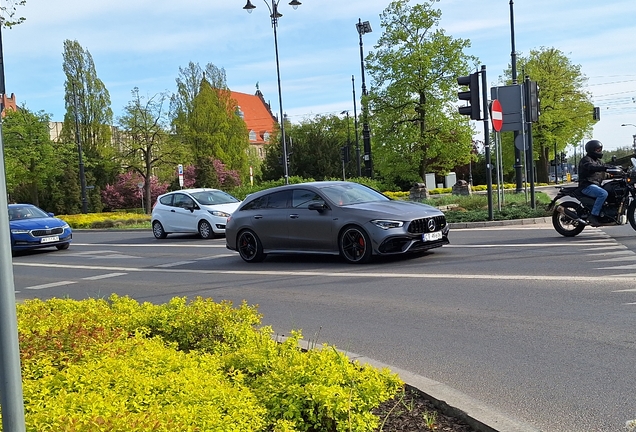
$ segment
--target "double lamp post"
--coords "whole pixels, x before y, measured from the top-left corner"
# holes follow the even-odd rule
[[[278,19],[283,16],[278,10],[278,5],[280,0],[271,0],[271,5],[264,0],[264,1],[270,12],[270,16],[274,35],[277,78],[280,116],[280,123],[283,153],[282,161],[284,169],[284,174],[285,184],[289,184],[289,173],[288,154],[285,131],[285,119],[283,109],[280,72],[278,47],[277,34]],[[248,0],[246,4],[243,8],[250,14],[256,7],[250,2],[252,1]],[[289,4],[295,9],[302,3],[297,0],[292,0]]]
[[[271,4],[264,0],[264,1],[270,12],[270,17],[273,29],[275,48],[278,92],[280,116],[280,125],[283,151],[282,162],[284,169],[284,174],[285,184],[289,183],[289,170],[288,151],[285,130],[285,118],[283,109],[279,58],[277,33],[278,19],[283,16],[279,11],[278,7],[280,0],[270,0]],[[362,36],[372,31],[371,27],[368,21],[361,22],[360,18],[356,26],[359,36],[361,64],[362,86],[362,106],[363,138],[365,169],[365,174],[368,178],[373,176],[373,166],[371,153],[370,132],[368,121],[368,112],[366,104],[366,99],[367,93],[365,80],[364,65],[363,43]],[[243,8],[250,14],[256,7],[248,0],[246,4]],[[288,3],[295,9],[303,3],[297,0],[293,0]],[[360,176],[359,159],[359,148],[356,153],[358,163],[358,173]],[[356,129],[356,141],[357,139],[357,127]]]

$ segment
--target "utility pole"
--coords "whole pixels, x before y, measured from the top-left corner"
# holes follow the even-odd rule
[[[511,66],[512,80],[513,84],[517,84],[516,55],[514,29],[514,23],[513,0],[510,0],[509,4],[510,6],[511,43]],[[522,176],[521,151],[516,145],[519,133],[516,129],[514,132],[514,153],[515,163],[513,166],[515,170],[516,178],[516,193],[520,193],[522,190]],[[524,147],[525,149],[525,142]]]
[[[26,430],[25,424],[23,395],[17,322],[17,318],[11,249],[10,231],[7,208],[8,202],[6,191],[6,183],[4,159],[4,149],[2,135],[2,119],[0,115],[0,210],[0,264],[0,404],[2,415],[2,430],[9,432],[22,432]],[[0,23],[0,101],[0,112],[4,109],[3,102],[6,94],[1,30],[2,24]]]

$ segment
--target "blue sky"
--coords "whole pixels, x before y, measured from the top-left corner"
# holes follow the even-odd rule
[[[273,34],[266,3],[262,0],[251,0],[257,8],[250,14],[243,10],[246,0],[182,0],[178,2],[163,0],[27,0],[27,5],[20,10],[27,22],[2,33],[7,94],[15,93],[18,103],[32,110],[49,112],[55,121],[61,121],[64,115],[62,56],[64,39],[77,40],[93,57],[98,75],[109,91],[116,118],[131,98],[131,89],[138,87],[141,94],[150,96],[163,91],[174,92],[179,69],[191,61],[204,65],[210,62],[226,70],[228,86],[235,91],[254,93],[257,84],[276,113],[279,109]],[[601,121],[594,127],[594,138],[600,139],[607,149],[631,145],[636,126],[636,4],[633,0],[514,0],[515,50],[521,57],[534,48],[553,47],[563,51],[589,78],[588,89],[595,105],[601,107]],[[379,16],[390,0],[301,0],[303,4],[296,11],[283,0],[278,9],[284,16],[279,20],[278,39],[284,111],[295,121],[321,114],[337,114],[346,109],[353,113],[352,75],[354,76],[358,113],[361,88],[359,39],[355,25],[359,19],[370,22],[373,32],[363,36],[365,56],[382,33]],[[442,10],[441,26],[453,37],[471,39],[472,47],[467,51],[487,67],[488,81],[494,85],[511,60],[510,0],[442,0],[435,6]],[[620,127],[628,122],[635,126]]]

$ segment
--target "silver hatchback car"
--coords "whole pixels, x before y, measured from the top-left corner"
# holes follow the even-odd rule
[[[151,223],[154,236],[158,239],[164,239],[169,233],[199,233],[204,240],[225,234],[226,222],[231,213],[240,205],[241,201],[226,192],[216,189],[200,188],[198,189],[186,189],[170,192],[159,196],[152,210]]]
[[[228,220],[226,227],[226,244],[228,249],[237,251],[245,262],[258,262],[263,260],[267,254],[282,254],[301,253],[341,255],[349,263],[364,263],[369,261],[373,255],[392,255],[419,252],[438,247],[448,243],[449,228],[444,215],[439,209],[421,203],[393,200],[369,187],[357,183],[341,181],[323,181],[280,186],[249,195]]]

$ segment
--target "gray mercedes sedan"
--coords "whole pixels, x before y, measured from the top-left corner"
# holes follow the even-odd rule
[[[245,262],[260,262],[269,254],[322,254],[341,255],[348,263],[366,263],[374,256],[402,254],[420,252],[448,244],[449,227],[443,213],[434,207],[416,202],[393,200],[371,188],[357,183],[342,181],[323,181],[287,185],[268,189],[249,195],[227,221],[226,230],[226,245],[228,249],[237,251]]]

